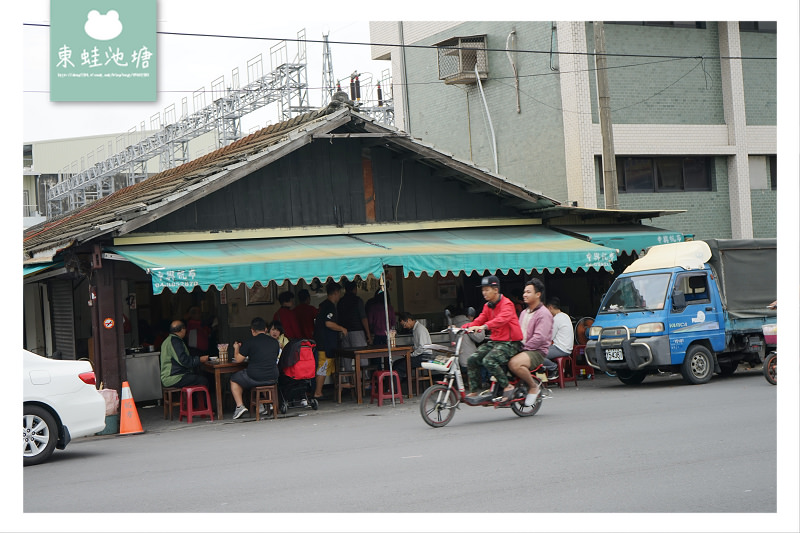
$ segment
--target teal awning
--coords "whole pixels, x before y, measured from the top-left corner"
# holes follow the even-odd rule
[[[614,249],[619,253],[630,253],[635,252],[642,256],[642,251],[654,245],[681,242],[685,239],[681,232],[674,231],[636,224],[628,224],[626,225],[581,225],[559,226],[552,228],[566,234],[582,238],[592,243]]]
[[[30,275],[50,268],[59,266],[63,266],[63,261],[59,261],[55,262],[49,262],[40,264],[32,265],[23,265],[23,278]]]
[[[616,259],[616,253],[612,250],[563,235],[541,226],[499,226],[499,227],[412,231],[360,236],[366,240],[374,239],[386,248],[384,256],[387,265],[402,266],[406,274],[461,273],[492,271],[557,271],[599,269],[611,269],[610,263]]]
[[[335,278],[374,275],[379,278],[383,270],[382,250],[353,238],[341,235],[243,240],[119,246],[110,249],[151,274],[154,294],[160,294],[165,288],[173,290],[183,287],[190,291],[198,285],[203,291],[212,286],[220,289],[227,284],[236,287],[243,282],[250,288],[257,281],[264,285],[274,280],[280,284],[284,279],[294,283],[301,279],[310,281],[315,277],[325,279],[329,276]]]
[[[401,266],[405,275],[492,271],[557,271],[599,269],[611,270],[611,262],[617,258],[614,250],[567,236],[540,226],[500,226],[502,227],[411,231],[345,235],[117,246],[109,249],[151,273],[154,293],[159,294],[165,288],[173,290],[183,287],[189,290],[197,286],[205,290],[212,286],[220,288],[228,284],[235,287],[242,283],[251,286],[257,281],[261,283],[320,279],[375,275],[379,278],[385,266]]]

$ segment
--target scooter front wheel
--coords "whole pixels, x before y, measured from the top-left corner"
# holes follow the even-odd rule
[[[426,389],[421,396],[420,405],[420,413],[424,421],[429,425],[436,428],[445,426],[451,421],[455,414],[458,399],[454,390],[446,386],[440,384],[436,384]]]

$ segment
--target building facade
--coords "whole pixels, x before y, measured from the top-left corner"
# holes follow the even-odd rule
[[[687,211],[658,222],[661,226],[700,238],[776,237],[777,201],[777,38],[775,22],[605,22],[604,37],[620,209],[666,208]],[[588,208],[605,207],[602,164],[603,143],[597,93],[594,23],[588,22],[388,22],[370,22],[371,42],[414,46],[372,46],[373,59],[391,60],[397,126],[424,140],[562,202]]]

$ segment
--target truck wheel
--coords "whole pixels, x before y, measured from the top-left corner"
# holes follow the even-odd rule
[[[647,374],[643,371],[619,370],[621,371],[617,371],[616,376],[621,382],[627,385],[637,385],[643,382]]]
[[[713,356],[709,350],[701,345],[695,344],[688,349],[683,363],[681,366],[681,374],[686,381],[691,384],[703,384],[709,382],[713,373],[714,363]]]

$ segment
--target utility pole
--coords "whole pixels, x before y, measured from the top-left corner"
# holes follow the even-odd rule
[[[607,65],[604,32],[604,22],[593,22],[595,49],[595,55],[597,86],[599,105],[602,145],[602,159],[605,209],[619,209],[617,177],[611,115],[609,90],[607,72]]]

